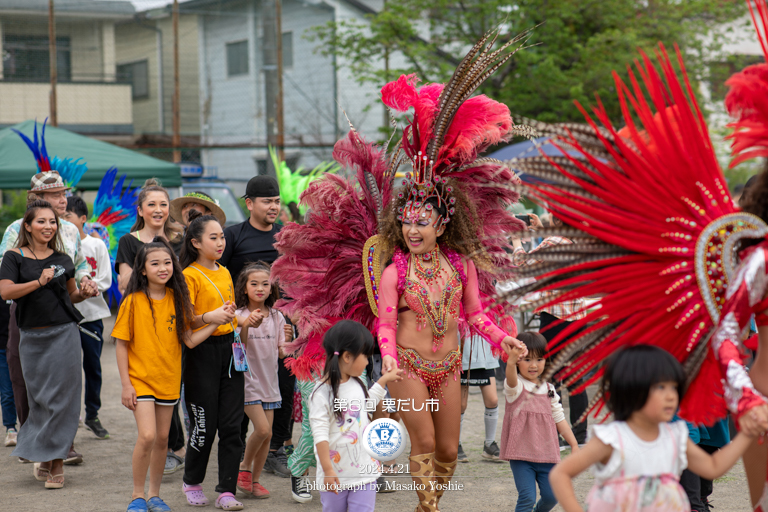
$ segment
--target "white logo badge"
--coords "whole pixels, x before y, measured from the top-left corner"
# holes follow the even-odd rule
[[[399,423],[387,418],[380,418],[370,423],[363,432],[363,446],[366,452],[376,460],[385,461],[396,459],[405,449],[405,442],[403,430]]]

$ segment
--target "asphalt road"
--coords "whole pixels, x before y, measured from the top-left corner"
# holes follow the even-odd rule
[[[0,453],[6,456],[0,467],[0,511],[44,511],[48,512],[71,511],[124,511],[129,503],[132,489],[131,456],[137,433],[132,413],[120,404],[120,382],[115,360],[115,349],[111,342],[106,342],[102,355],[103,379],[101,421],[110,432],[110,440],[99,440],[88,430],[79,428],[75,446],[84,456],[85,462],[79,466],[65,466],[65,488],[60,490],[48,490],[32,477],[32,465],[20,463],[9,455],[12,449],[0,446]],[[482,395],[471,393],[462,441],[471,462],[458,465],[454,481],[462,490],[447,491],[441,502],[441,512],[514,510],[517,494],[509,465],[504,462],[489,462],[481,458],[484,435]],[[264,473],[260,481],[272,494],[267,500],[243,499],[245,510],[271,510],[313,512],[322,509],[317,491],[311,503],[301,505],[293,501],[290,494],[290,480]],[[751,512],[743,467],[740,463],[715,483],[712,501],[717,512]],[[160,495],[173,510],[201,510],[188,506],[181,490],[182,471],[164,477]],[[416,505],[415,493],[410,490],[378,495],[376,510],[413,510]],[[215,446],[203,488],[211,503],[207,508],[213,510],[217,469]],[[577,495],[582,499],[586,496],[593,482],[591,475],[583,474],[576,481]],[[497,442],[501,433],[504,402],[501,391]],[[398,462],[407,463],[408,446]],[[405,484],[411,480],[406,475],[395,480]],[[105,332],[110,333],[112,321],[107,321]],[[294,429],[295,440],[300,434],[298,424]]]

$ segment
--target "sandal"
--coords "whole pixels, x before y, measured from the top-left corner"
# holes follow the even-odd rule
[[[148,512],[147,501],[143,498],[137,498],[133,500],[129,504],[126,512]]]
[[[50,489],[60,489],[64,487],[64,474],[62,473],[55,475],[49,473],[48,478],[45,483],[45,488]],[[62,481],[60,482],[55,482],[50,479],[55,479],[61,477]]]
[[[148,512],[171,512],[171,508],[158,496],[154,496],[147,501]]]
[[[233,493],[229,492],[224,493],[220,494],[215,503],[215,508],[229,511],[232,510],[243,510],[243,504],[236,500]]]
[[[33,474],[36,480],[41,481],[47,481],[50,473],[50,469],[46,468],[41,468],[41,463],[37,462],[39,463],[34,463],[33,468]]]
[[[185,494],[189,505],[194,506],[207,506],[209,502],[207,498],[203,493],[201,485],[188,485],[183,482],[183,491]]]

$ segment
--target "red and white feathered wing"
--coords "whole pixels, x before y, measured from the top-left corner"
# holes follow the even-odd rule
[[[579,297],[600,297],[584,319],[576,321],[551,343],[550,348],[557,356],[549,375],[561,369],[561,375],[574,380],[597,368],[587,385],[602,377],[600,363],[621,347],[637,344],[656,345],[670,352],[683,364],[692,383],[681,405],[681,417],[697,423],[710,423],[726,414],[720,372],[707,340],[717,323],[733,261],[732,234],[749,228],[755,219],[736,211],[714,152],[708,130],[686,77],[681,84],[662,45],[657,68],[645,54],[630,75],[629,87],[615,73],[614,78],[627,127],[617,132],[601,105],[590,115],[583,109],[588,128],[541,126],[544,130],[558,135],[554,142],[577,156],[541,157],[520,161],[522,171],[550,180],[530,187],[529,196],[543,203],[569,226],[561,232],[577,243],[557,246],[539,252],[542,263],[519,273],[537,278],[535,283],[518,291],[559,290],[559,295],[544,305]]]

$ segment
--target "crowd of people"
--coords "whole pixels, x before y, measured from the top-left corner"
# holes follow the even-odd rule
[[[316,485],[324,511],[374,511],[384,477],[396,461],[373,458],[363,434],[372,420],[388,417],[404,424],[410,444],[407,468],[419,512],[438,512],[459,463],[469,460],[460,443],[469,386],[480,387],[485,408],[482,458],[509,463],[517,491],[516,512],[548,512],[559,502],[567,512],[583,512],[572,480],[591,467],[596,481],[586,500],[589,511],[708,511],[712,483],[743,457],[753,506],[763,512],[767,451],[761,440],[768,430],[766,334],[768,299],[768,169],[745,187],[738,208],[728,192],[695,98],[687,97],[667,55],[659,52],[660,71],[647,60],[630,97],[623,130],[616,131],[609,122],[538,126],[580,156],[530,158],[519,166],[539,182],[527,186],[528,197],[547,206],[552,215],[548,227],[535,214],[522,221],[510,213],[522,183],[506,165],[478,156],[494,144],[532,131],[513,123],[508,107],[475,92],[519,38],[491,52],[496,39],[487,36],[471,49],[448,83],[418,86],[413,74],[384,85],[381,101],[396,112],[413,112],[393,151],[366,141],[354,128],[334,147],[334,158],[351,172],[345,176],[329,174],[311,184],[301,198],[309,210],[302,223],[279,224],[280,192],[276,179],[258,175],[248,182],[244,197],[250,218],[231,227],[215,201],[199,192],[173,200],[159,183],[149,180],[137,195],[135,226],[119,240],[114,269],[122,296],[112,332],[103,333],[110,265],[103,242],[86,234],[87,205],[69,191],[59,172],[43,168],[32,178],[26,213],[6,230],[1,245],[0,296],[9,301],[6,365],[0,365],[3,420],[14,456],[33,463],[33,477],[54,489],[64,487],[64,464],[83,462],[73,445],[81,406],[81,372],[85,370],[85,426],[101,439],[110,437],[99,417],[103,338],[114,340],[122,404],[134,414],[138,434],[132,457],[133,488],[127,512],[170,511],[160,494],[163,474],[184,470],[181,492],[192,507],[210,504],[203,487],[213,443],[218,436],[217,509],[243,510],[237,495],[265,499],[271,494],[260,481],[264,471],[290,478],[292,498],[306,504]],[[542,324],[539,331],[518,332],[507,298],[531,295]],[[499,412],[495,376],[499,356],[504,364],[504,411],[500,446],[495,441]],[[758,335],[748,345],[757,354],[750,374],[744,365],[744,336],[751,325]],[[615,421],[594,426],[588,440],[586,414],[605,408]],[[755,127],[754,103],[740,110],[747,132]],[[497,293],[497,282],[519,278],[517,291]],[[538,235],[542,242],[527,253],[518,239]],[[739,431],[732,439],[723,421],[729,410]],[[570,394],[570,423],[566,418],[558,391]],[[394,177],[401,164],[410,169],[397,188]],[[764,25],[768,26],[768,4],[757,0]],[[672,92],[654,95],[652,109],[642,90]],[[593,383],[599,388],[590,403],[585,389]],[[642,220],[628,236],[627,219]],[[736,153],[754,143],[751,131]],[[294,446],[294,421],[302,426]],[[745,82],[767,75],[745,73]],[[315,465],[315,486],[308,476]]]
[[[151,182],[140,191],[136,228],[120,240],[117,270],[123,297],[111,335],[115,342],[123,405],[134,413],[138,435],[132,459],[133,490],[129,511],[169,509],[159,496],[162,478],[174,453],[168,437],[182,395],[188,423],[185,445],[183,491],[191,505],[202,506],[209,502],[202,490],[212,443],[219,434],[218,508],[241,510],[236,492],[262,499],[270,496],[258,478],[267,467],[277,410],[284,408],[278,367],[295,332],[289,320],[275,306],[281,292],[270,277],[270,266],[279,207],[274,180],[259,176],[249,183],[247,202],[251,215],[245,226],[224,229],[225,215],[211,199],[198,193],[171,201],[165,189]],[[632,492],[620,475],[670,474],[665,490],[653,499],[671,500],[684,510],[685,495],[673,479],[687,467],[699,477],[710,481],[729,469],[748,446],[749,438],[741,433],[721,450],[704,450],[688,439],[689,431],[684,422],[671,422],[685,381],[679,363],[661,350],[640,348],[625,351],[609,365],[604,384],[616,422],[595,429],[593,441],[578,440],[565,418],[558,394],[553,384],[537,385],[547,363],[547,337],[537,332],[518,333],[519,347],[507,339],[501,346],[508,356],[503,395],[506,402],[500,448],[495,443],[497,404],[495,378],[498,361],[482,337],[466,338],[463,349],[462,408],[470,385],[482,387],[486,436],[482,454],[488,460],[509,460],[519,497],[516,510],[551,510],[559,499],[565,504],[574,501],[569,481],[588,466],[597,464],[599,481],[612,483],[595,491],[594,502],[612,511],[610,499]],[[110,436],[99,420],[103,319],[111,316],[102,294],[110,285],[109,257],[104,242],[82,231],[89,212],[79,196],[66,197],[62,180],[54,171],[33,178],[28,210],[21,222],[17,241],[5,251],[0,272],[0,294],[14,300],[14,322],[19,326],[18,357],[26,372],[14,384],[24,386],[28,411],[19,408],[22,429],[16,439],[14,418],[5,407],[6,445],[16,445],[13,455],[34,462],[34,476],[49,488],[64,486],[63,465],[71,457],[81,404],[80,371],[85,370],[85,424],[99,439]],[[373,509],[383,472],[345,476],[344,469],[376,463],[358,446],[352,451],[344,436],[360,438],[370,420],[365,412],[338,410],[335,401],[372,398],[378,403],[387,396],[387,388],[404,381],[404,369],[384,364],[370,375],[369,360],[377,347],[368,329],[358,322],[342,321],[324,335],[325,367],[302,397],[307,428],[317,469],[316,484],[325,510]],[[306,468],[295,463],[292,491],[297,502],[311,501]],[[75,261],[61,240],[68,223],[75,227],[72,250],[89,265],[77,287]],[[429,240],[431,225],[407,226],[403,229]],[[660,424],[668,425],[652,444],[659,457],[643,457]],[[524,267],[537,251],[526,256],[515,241],[517,266]],[[576,454],[559,466],[561,442]],[[174,231],[170,212],[175,210],[185,231]],[[44,319],[37,313],[43,304],[55,305]],[[254,426],[243,444],[244,418]],[[463,451],[457,439],[451,439],[454,454]],[[535,216],[530,228],[544,228]],[[2,391],[6,401],[15,395]],[[231,267],[219,263],[226,256]],[[245,361],[235,362],[238,352]]]

